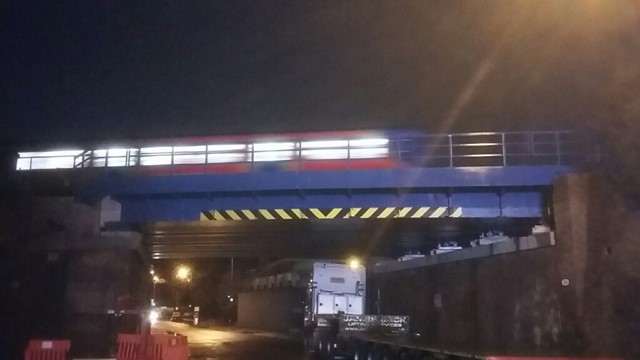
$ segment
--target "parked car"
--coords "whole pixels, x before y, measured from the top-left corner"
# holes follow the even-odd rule
[[[194,307],[190,305],[187,307],[176,307],[173,312],[170,319],[171,321],[176,322],[191,323],[189,324],[197,325],[199,321],[199,306]]]

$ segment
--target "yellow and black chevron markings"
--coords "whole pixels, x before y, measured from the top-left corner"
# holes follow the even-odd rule
[[[294,220],[317,219],[325,220],[330,219],[347,219],[351,218],[366,219],[407,218],[458,218],[462,216],[462,208],[436,207],[366,207],[362,208],[355,207],[351,208],[338,208],[320,209],[316,208],[302,209],[279,209],[235,210],[216,210],[204,211],[201,213],[200,220],[205,221],[231,221],[254,220]]]

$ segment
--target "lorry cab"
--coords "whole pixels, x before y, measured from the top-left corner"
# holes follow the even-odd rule
[[[328,320],[336,317],[341,314],[363,315],[365,310],[365,294],[366,272],[364,267],[351,264],[324,262],[315,262],[313,266],[307,290],[307,305],[305,309],[305,326],[313,325],[317,327],[328,326]]]

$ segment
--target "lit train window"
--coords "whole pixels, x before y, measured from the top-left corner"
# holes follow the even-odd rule
[[[127,152],[131,149],[121,148],[112,148],[108,149],[108,155],[109,157],[114,156],[126,156],[127,154]]]
[[[179,154],[175,154],[177,155],[174,155],[174,164],[202,164],[206,162],[206,154],[187,154],[183,155]]]
[[[196,146],[177,146],[173,148],[173,164],[201,164],[206,163],[206,157],[207,145],[198,145]]]
[[[246,152],[250,145],[244,144],[235,144],[213,144],[207,146],[207,150],[206,163],[216,164],[217,163],[226,163],[245,162],[249,160],[249,154]]]
[[[103,149],[93,150],[91,155],[90,162],[90,166],[95,167],[119,167],[128,166],[126,156],[129,149],[123,148],[113,148],[109,149]],[[133,150],[137,152],[136,148],[131,150]]]
[[[295,153],[296,152],[289,150],[285,151],[276,151],[254,152],[254,161],[258,162],[279,161],[285,161],[294,159]]]
[[[292,142],[270,142],[268,143],[254,143],[253,148],[254,152],[253,156],[253,160],[257,162],[284,161],[293,160],[295,157],[295,151],[296,143]]]
[[[355,159],[376,158],[387,157],[389,152],[387,148],[364,148],[362,149],[351,149],[350,154],[350,158]]]
[[[85,150],[56,150],[58,151],[53,151],[31,152],[20,152],[19,155],[21,158],[34,157],[63,157],[76,156],[82,154]]]
[[[91,166],[94,167],[104,167],[106,163],[106,159],[104,158],[98,158],[94,157],[91,161]]]
[[[154,154],[171,153],[172,151],[172,147],[170,146],[167,146],[163,147],[151,147],[141,148],[140,150],[141,154]]]
[[[17,170],[27,170],[31,169],[31,158],[19,158],[17,161],[16,171]]]
[[[109,148],[107,154],[107,160],[106,167],[117,167],[130,166],[135,164],[135,158],[131,158],[131,156],[137,156],[138,149],[116,148]],[[129,159],[129,163],[127,163],[127,153],[130,157]]]
[[[301,142],[301,149],[312,149],[335,148],[347,148],[349,144],[349,140],[325,140],[321,141],[307,141]]]
[[[289,150],[293,150],[296,144],[293,142],[273,142],[271,143],[254,143],[253,148],[255,152],[272,151]]]
[[[301,157],[304,159],[314,160],[346,159],[348,158],[348,150],[349,140],[315,140],[313,141],[305,141],[300,143],[301,151]]]
[[[389,139],[379,138],[373,138],[369,139],[360,139],[350,140],[348,144],[352,147],[378,147],[385,146],[389,143]]]
[[[245,144],[218,144],[214,145],[208,145],[207,147],[207,151],[210,152],[220,152],[237,151],[241,150],[246,151],[247,149],[247,145]]]
[[[127,166],[126,159],[126,157],[111,157],[111,155],[108,159],[107,167],[120,167]]]
[[[207,163],[226,163],[241,162],[245,162],[249,160],[247,153],[208,153],[207,156]]]
[[[31,159],[31,169],[48,169],[69,168],[73,168],[74,161],[74,157],[69,157],[35,157]]]
[[[95,157],[106,157],[107,155],[107,149],[99,149],[97,150],[93,150],[92,152],[92,156]]]
[[[200,146],[177,146],[173,148],[174,153],[192,153],[205,152],[207,151],[207,147],[206,145],[202,145]]]
[[[301,155],[303,159],[317,160],[328,159],[347,159],[349,155],[349,151],[345,148],[346,149],[322,149],[302,150]]]
[[[58,150],[60,151],[28,152],[19,153],[19,159],[16,166],[16,170],[54,169],[65,168],[74,168],[74,160],[76,156],[82,154],[84,150]]]
[[[171,155],[156,155],[150,156],[146,155],[148,156],[141,156],[140,159],[140,165],[145,166],[169,165],[171,164]]]

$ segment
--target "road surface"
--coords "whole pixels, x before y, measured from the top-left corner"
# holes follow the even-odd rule
[[[205,328],[193,327],[186,324],[166,321],[159,321],[152,329],[152,333],[161,333],[172,332],[188,336],[191,360],[302,360],[307,359],[301,346],[296,343],[273,334],[222,328]]]

